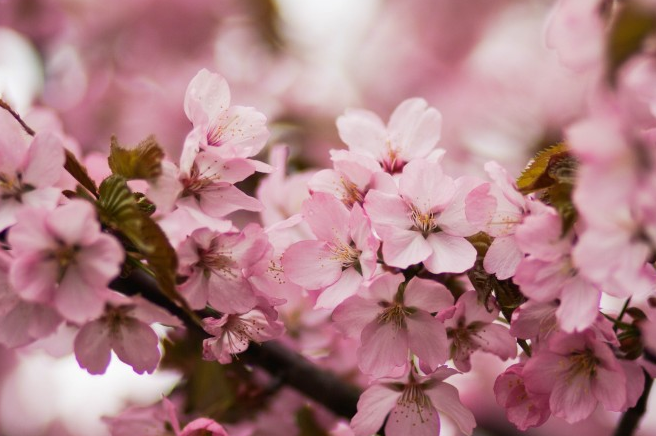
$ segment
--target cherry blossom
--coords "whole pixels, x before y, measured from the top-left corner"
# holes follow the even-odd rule
[[[383,274],[375,278],[367,289],[368,293],[365,297],[358,295],[349,298],[336,308],[333,314],[333,318],[339,327],[350,337],[360,336],[362,345],[358,351],[359,364],[362,371],[378,378],[408,367],[408,351],[416,355],[427,367],[434,369],[446,360],[447,354],[446,332],[443,324],[431,315],[452,305],[453,297],[443,285],[429,280],[414,278],[405,285],[403,275]]]
[[[410,372],[407,381],[383,379],[369,387],[361,396],[358,405],[358,412],[350,422],[356,436],[367,436],[377,433],[389,413],[385,427],[385,434],[391,436],[413,435],[430,436],[438,435],[440,431],[440,415],[445,415],[453,420],[464,434],[471,435],[475,424],[473,415],[460,401],[457,389],[443,380],[458,372],[446,367],[441,367],[428,376],[417,376]]]
[[[109,294],[107,286],[112,279],[118,275],[124,256],[123,248],[114,237],[102,233],[93,208],[88,202],[76,200],[51,211],[42,209],[24,208],[17,215],[19,222],[11,228],[8,238],[15,254],[10,271],[10,281],[17,293],[26,300],[52,305],[67,320],[81,322],[96,318],[102,311]]]

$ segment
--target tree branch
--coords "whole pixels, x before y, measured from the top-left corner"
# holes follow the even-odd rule
[[[245,363],[259,367],[301,393],[327,408],[337,415],[350,419],[356,413],[360,390],[344,381],[331,372],[322,369],[303,356],[276,341],[270,341],[259,345],[252,343],[246,351],[239,355],[239,360]],[[180,318],[187,328],[200,334],[204,337],[210,337],[195,320],[173,302],[160,292],[154,279],[140,270],[134,270],[127,277],[114,279],[110,284],[111,288],[126,295],[135,295],[139,294],[144,298],[168,311],[172,314]]]
[[[644,390],[636,405],[626,411],[623,415],[613,436],[632,436],[636,430],[640,421],[646,410],[647,402],[653,382],[653,378],[646,372],[644,372],[645,376],[645,383]]]

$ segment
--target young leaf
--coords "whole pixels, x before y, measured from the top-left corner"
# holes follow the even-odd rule
[[[65,148],[65,158],[66,156],[64,167],[70,175],[74,177],[76,181],[97,198],[98,196],[98,189],[95,183],[88,174],[85,166],[80,163],[72,152]]]
[[[115,136],[111,137],[110,155],[108,160],[109,166],[113,174],[120,175],[129,180],[138,179],[150,179],[158,177],[162,173],[161,162],[165,154],[152,135],[133,148],[125,148],[120,146]]]
[[[100,196],[97,202],[97,206],[102,223],[108,227],[123,234],[140,252],[149,251],[152,247],[145,246],[141,240],[141,230],[144,216],[140,211],[136,201],[124,177],[117,175],[112,175],[107,178],[101,183],[99,191]]]
[[[517,180],[517,185],[520,192],[525,195],[543,189],[548,188],[559,181],[554,178],[557,174],[561,173],[565,174],[564,164],[567,163],[569,167],[575,168],[575,162],[569,152],[567,146],[563,143],[559,143],[538,153],[523,172]]]

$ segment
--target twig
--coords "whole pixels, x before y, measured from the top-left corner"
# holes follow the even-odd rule
[[[239,355],[241,362],[260,367],[289,386],[324,406],[337,415],[350,418],[356,413],[360,391],[355,387],[345,382],[331,372],[322,369],[301,355],[287,348],[274,340],[260,344],[251,344],[245,352]],[[198,333],[203,337],[210,337],[195,320],[173,302],[160,292],[154,279],[140,270],[134,270],[128,277],[116,279],[110,283],[110,287],[126,295],[134,295],[139,294],[144,298],[168,311],[172,314],[180,318],[187,328]]]
[[[640,421],[646,410],[647,402],[653,382],[653,378],[646,372],[644,372],[645,376],[645,381],[644,390],[637,403],[635,406],[627,410],[623,415],[613,436],[632,436],[636,430]]]
[[[13,110],[10,105],[0,98],[0,108],[4,109],[10,113],[20,124],[26,132],[27,133],[31,136],[35,136],[35,131],[24,122],[18,113]]]

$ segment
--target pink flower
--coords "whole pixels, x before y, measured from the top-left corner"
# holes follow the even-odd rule
[[[19,223],[10,229],[8,240],[16,256],[10,271],[10,281],[17,293],[25,300],[53,305],[64,318],[74,322],[82,322],[99,317],[109,293],[107,287],[110,281],[119,274],[124,255],[123,249],[116,239],[102,232],[92,205],[85,201],[75,200],[52,211],[40,209],[24,208],[18,214]]]
[[[372,184],[374,175],[381,170],[380,165],[368,156],[344,150],[331,150],[331,158],[333,162],[334,169],[327,169],[317,172],[308,183],[308,187],[311,192],[323,192],[331,194],[338,198],[349,208],[356,203],[362,204],[365,196]]]
[[[0,343],[10,348],[20,347],[53,333],[62,320],[58,314],[50,305],[25,301],[19,297],[9,282],[9,271],[11,259],[7,251],[0,250]]]
[[[549,408],[549,399],[548,395],[542,394],[533,394],[526,391],[522,375],[524,364],[516,364],[511,366],[503,373],[497,377],[494,386],[494,391],[497,403],[506,410],[506,418],[515,425],[519,430],[524,431],[532,427],[538,427],[545,423],[551,415]]]
[[[492,323],[498,317],[499,311],[494,301],[487,301],[491,311],[478,301],[478,297],[476,291],[468,291],[459,297],[456,303],[456,310],[452,317],[444,321],[450,344],[450,356],[458,370],[467,372],[471,370],[470,355],[478,349],[497,355],[504,360],[515,357],[517,353],[517,346],[515,340],[511,337],[507,328],[499,324]]]
[[[560,332],[555,334],[550,338],[548,347],[543,347],[526,362],[523,372],[525,386],[530,395],[548,395],[550,410],[555,416],[563,418],[570,424],[587,418],[600,402],[607,411],[622,411],[632,406],[637,398],[630,388],[634,383],[627,384],[627,376],[625,370],[608,346],[596,339],[592,331],[588,330],[581,333],[567,334]]]
[[[152,183],[148,192],[148,197],[157,205],[159,212],[168,213],[175,206],[201,212],[213,218],[219,218],[240,209],[255,211],[261,210],[262,206],[258,200],[249,196],[234,186],[233,184],[243,180],[254,173],[256,169],[252,161],[242,158],[225,158],[206,151],[199,151],[198,147],[194,145],[195,138],[191,134],[186,140],[182,155],[179,170],[171,162],[163,162],[163,174]]]
[[[372,112],[360,109],[348,109],[345,114],[337,119],[337,125],[340,137],[349,147],[350,151],[371,157],[381,164],[384,171],[391,173],[399,172],[403,169],[404,165],[414,159],[425,158],[436,152],[435,147],[441,136],[441,115],[437,110],[428,106],[425,100],[419,98],[407,99],[399,105],[390,117],[389,123],[385,126],[380,118]]]
[[[440,367],[430,376],[416,376],[411,372],[406,382],[390,379],[384,379],[371,386],[362,394],[358,403],[358,411],[350,423],[356,436],[369,436],[378,432],[386,419],[385,432],[386,436],[437,436],[440,431],[440,413],[452,419],[464,434],[471,435],[475,422],[473,414],[461,403],[456,387],[442,381],[457,372],[447,367]]]
[[[282,334],[284,328],[283,324],[276,320],[277,314],[274,309],[269,306],[265,300],[260,299],[260,304],[250,311],[244,314],[235,315],[225,314],[220,319],[210,318],[203,319],[203,329],[215,337],[203,340],[203,357],[207,360],[216,360],[224,364],[232,362],[232,356],[245,351],[251,341],[259,343],[273,339]]]
[[[446,360],[447,354],[447,345],[446,332],[443,324],[431,315],[452,305],[453,297],[443,285],[436,282],[415,277],[404,286],[404,279],[402,275],[383,274],[375,278],[368,287],[368,296],[364,298],[358,295],[349,298],[336,308],[333,314],[333,319],[341,330],[351,337],[360,336],[362,345],[358,351],[359,368],[364,372],[378,378],[407,367],[409,359],[408,351],[416,355],[422,363],[433,369]]]
[[[0,167],[0,231],[4,230],[17,222],[16,215],[21,206],[28,206],[52,209],[57,205],[61,194],[58,188],[53,187],[63,173],[64,158],[64,150],[61,142],[56,135],[48,133],[42,133],[35,136],[30,144],[25,137],[20,126],[6,111],[2,110],[0,114]]]
[[[257,264],[270,248],[267,238],[260,226],[256,224],[250,224],[240,232],[218,233],[205,228],[196,230],[181,245],[179,251],[180,273],[187,276],[187,280],[178,287],[193,309],[203,309],[208,302],[215,309],[223,313],[245,313],[256,305],[256,294],[248,279],[250,274],[248,269]]]
[[[373,276],[376,267],[379,242],[373,235],[369,221],[359,204],[354,204],[350,212],[341,201],[329,194],[323,193],[316,193],[303,204],[303,217],[319,240],[299,241],[288,248],[281,259],[286,276],[293,282],[307,289],[323,289],[322,293],[317,301],[317,307],[332,309],[356,292],[363,280]]]
[[[518,192],[514,181],[498,163],[492,161],[485,164],[485,170],[494,183],[486,189],[487,185],[482,185],[471,192],[467,199],[466,212],[467,217],[470,221],[482,223],[486,233],[495,238],[488,249],[484,259],[483,265],[487,273],[494,274],[500,279],[506,279],[513,276],[518,265],[524,255],[517,245],[515,238],[516,226],[522,222],[524,215],[528,213],[528,207],[526,199]]]
[[[365,200],[365,209],[371,220],[374,228],[383,242],[382,251],[385,262],[389,265],[401,268],[405,268],[413,264],[422,262],[429,271],[436,274],[447,272],[463,272],[474,265],[477,250],[464,238],[478,232],[476,226],[468,222],[465,216],[465,198],[472,188],[472,179],[459,179],[455,181],[443,173],[440,163],[423,160],[414,160],[406,165],[400,178],[398,194],[374,190],[369,191]]]
[[[184,106],[185,113],[194,126],[194,130],[199,130],[200,135],[198,144],[205,149],[226,158],[246,158],[256,155],[264,146],[269,135],[266,125],[266,117],[252,107],[230,106],[230,92],[226,79],[203,68],[190,82],[185,95]]]
[[[561,218],[552,208],[534,202],[534,210],[517,229],[515,237],[519,246],[527,256],[521,260],[513,279],[525,295],[539,302],[549,302],[559,298],[561,303],[556,312],[557,319],[562,329],[569,332],[586,330],[597,318],[601,292],[596,286],[581,275],[571,255],[572,246],[575,237],[574,230],[563,236]]]
[[[110,350],[114,351],[120,360],[129,365],[139,374],[146,372],[152,373],[159,363],[160,353],[158,348],[159,340],[157,335],[148,325],[157,322],[173,326],[181,325],[179,321],[162,309],[138,297],[131,298],[125,298],[120,295],[113,295],[112,302],[106,304],[104,313],[101,317],[82,326],[74,341],[74,351],[79,365],[91,374],[103,374],[108,366],[111,355]]]

